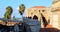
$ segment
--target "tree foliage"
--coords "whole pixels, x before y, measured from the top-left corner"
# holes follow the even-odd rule
[[[11,6],[8,6],[6,9],[6,11],[4,15],[5,20],[6,19],[10,19],[11,17],[11,13],[12,15],[13,10]]]
[[[25,5],[23,4],[22,3],[19,7],[19,13],[22,15],[23,14],[25,9]]]

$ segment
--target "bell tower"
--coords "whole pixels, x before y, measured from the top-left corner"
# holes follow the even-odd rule
[[[58,10],[60,7],[60,0],[53,0],[52,5],[52,10]]]
[[[60,0],[54,0],[51,7],[51,17],[50,15],[51,19],[50,24],[52,24],[53,27],[59,29],[60,29],[60,24],[59,26],[60,22]]]
[[[53,0],[53,4],[59,2],[60,0]]]

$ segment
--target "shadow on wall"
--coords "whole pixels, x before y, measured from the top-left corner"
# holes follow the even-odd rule
[[[43,15],[44,14],[41,14],[43,22],[44,27],[45,27],[49,24],[48,23],[46,19]]]
[[[60,32],[60,30],[56,29],[58,28],[53,28],[52,25],[49,24],[43,15],[44,14],[41,14],[43,22],[45,28],[40,28],[40,31],[38,32]],[[50,20],[49,19],[49,21],[50,21]]]

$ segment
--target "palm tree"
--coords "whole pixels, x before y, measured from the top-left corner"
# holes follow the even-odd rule
[[[20,15],[22,15],[23,18],[23,14],[25,9],[25,5],[23,4],[22,3],[19,7],[19,11]]]
[[[4,19],[11,19],[11,15],[13,11],[12,7],[11,6],[7,6],[9,7],[6,7],[6,11],[4,15]],[[3,21],[6,22],[6,20]]]
[[[12,15],[13,10],[11,6],[8,6],[6,9],[6,13],[4,15],[5,20],[6,19],[10,19],[11,17],[11,13]]]

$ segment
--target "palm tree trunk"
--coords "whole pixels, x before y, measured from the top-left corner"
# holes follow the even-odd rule
[[[22,16],[22,20],[24,23],[23,18],[23,14]]]

